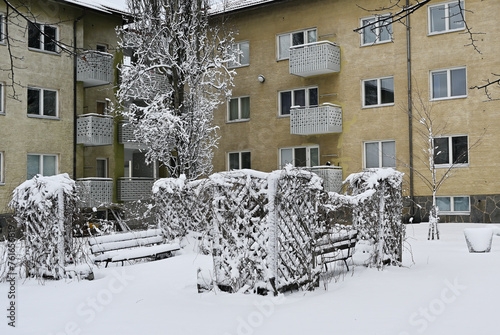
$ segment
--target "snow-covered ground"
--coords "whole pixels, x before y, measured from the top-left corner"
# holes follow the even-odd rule
[[[326,290],[323,285],[314,292],[296,292],[275,297],[213,292],[198,294],[196,287],[196,271],[199,267],[210,268],[212,258],[195,254],[192,246],[186,247],[180,255],[161,261],[97,269],[95,281],[47,281],[43,286],[32,280],[16,283],[16,329],[8,327],[8,283],[0,283],[0,307],[2,311],[0,334],[41,334],[45,335],[80,334],[135,334],[214,334],[223,335],[246,334],[361,334],[365,335],[452,334],[500,334],[499,310],[500,300],[500,236],[493,236],[493,246],[490,253],[472,254],[468,252],[463,233],[463,228],[484,226],[476,224],[441,224],[441,241],[426,241],[427,224],[407,226],[408,241],[413,255],[413,262],[409,253],[405,253],[405,268],[388,267],[383,272],[358,266],[341,280],[330,282]]]

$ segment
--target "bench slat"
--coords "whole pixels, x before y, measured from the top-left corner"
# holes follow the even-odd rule
[[[99,244],[92,245],[91,250],[93,254],[106,252],[114,250],[130,248],[139,247],[154,244],[158,244],[163,242],[163,236],[155,236],[153,237],[142,238],[125,240],[115,242],[111,242]]]
[[[113,242],[123,241],[127,240],[144,238],[157,236],[162,235],[161,229],[149,229],[151,230],[127,232],[125,233],[119,233],[110,235],[91,237],[89,240],[89,245],[92,246],[97,244],[101,244]]]

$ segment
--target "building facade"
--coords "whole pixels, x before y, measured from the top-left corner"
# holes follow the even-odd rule
[[[500,138],[500,102],[488,99],[484,91],[470,87],[483,84],[500,65],[498,57],[500,32],[492,28],[500,10],[500,4],[475,0],[431,1],[410,15],[410,21],[380,20],[398,11],[397,7],[376,12],[368,10],[388,7],[388,0],[335,0],[285,1],[255,0],[246,2],[236,1],[218,14],[226,16],[228,26],[238,32],[235,47],[238,62],[233,65],[237,73],[232,98],[217,112],[216,121],[220,128],[221,141],[213,163],[216,171],[245,168],[268,171],[280,168],[286,163],[308,167],[326,178],[329,190],[339,191],[339,180],[367,168],[392,167],[406,173],[405,194],[414,199],[417,205],[407,205],[415,220],[426,219],[425,209],[432,193],[426,182],[419,178],[419,173],[430,179],[430,173],[426,167],[430,157],[424,152],[428,147],[428,138],[422,138],[420,134],[426,131],[417,115],[428,110],[432,114],[434,146],[438,148],[435,159],[438,178],[453,165],[452,176],[444,182],[438,192],[441,221],[500,222],[500,182],[495,172],[500,164],[500,157],[494,154]],[[472,36],[480,53],[470,46]],[[467,27],[473,27],[471,32],[483,34],[470,35]],[[353,31],[359,27],[366,27],[357,32]]]

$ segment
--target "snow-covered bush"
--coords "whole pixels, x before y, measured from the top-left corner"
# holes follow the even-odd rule
[[[16,248],[20,269],[19,276],[24,277],[42,277],[49,276],[56,279],[64,278],[65,274],[64,268],[68,261],[73,259],[71,242],[73,217],[78,211],[76,204],[78,198],[75,183],[66,173],[54,176],[46,177],[38,175],[18,186],[13,192],[13,196],[9,205],[15,212],[15,219],[22,228],[24,235],[24,248]]]

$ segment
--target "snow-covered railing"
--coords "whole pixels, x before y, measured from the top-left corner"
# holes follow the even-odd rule
[[[130,148],[144,148],[145,146],[144,144],[137,141],[134,134],[134,129],[131,123],[127,121],[126,121],[119,123],[118,134],[118,142],[125,145],[125,147]]]
[[[152,197],[151,196],[151,192],[155,179],[153,178],[131,177],[129,178],[119,178],[117,181],[117,195],[118,201],[124,202],[129,201],[133,201]]]
[[[80,207],[99,207],[103,205],[113,203],[113,179],[109,178],[100,178],[94,177],[92,178],[81,178],[76,181],[78,192],[80,199]]]
[[[87,146],[113,145],[113,118],[112,116],[96,114],[85,114],[79,116],[77,120],[77,143]]]
[[[290,112],[290,130],[291,134],[300,135],[310,135],[321,134],[342,133],[342,110],[340,106],[328,103],[323,104],[315,107],[293,107]]]
[[[122,73],[122,81],[123,83],[121,88],[125,91],[128,98],[135,100],[144,100],[153,99],[158,94],[164,94],[168,89],[168,80],[167,76],[152,70],[142,72],[133,76],[130,75],[129,68],[123,66]]]
[[[328,166],[317,166],[306,169],[316,174],[323,179],[323,187],[325,191],[330,192],[334,192],[341,193],[343,185],[343,174],[342,167],[334,166]]]
[[[83,82],[84,87],[90,87],[104,85],[112,83],[114,78],[113,71],[113,55],[108,53],[94,50],[90,50],[83,52],[77,56],[77,81]]]
[[[309,43],[290,47],[289,68],[290,74],[305,77],[331,73],[340,72],[340,47],[334,43],[327,41],[321,41],[319,42]]]

